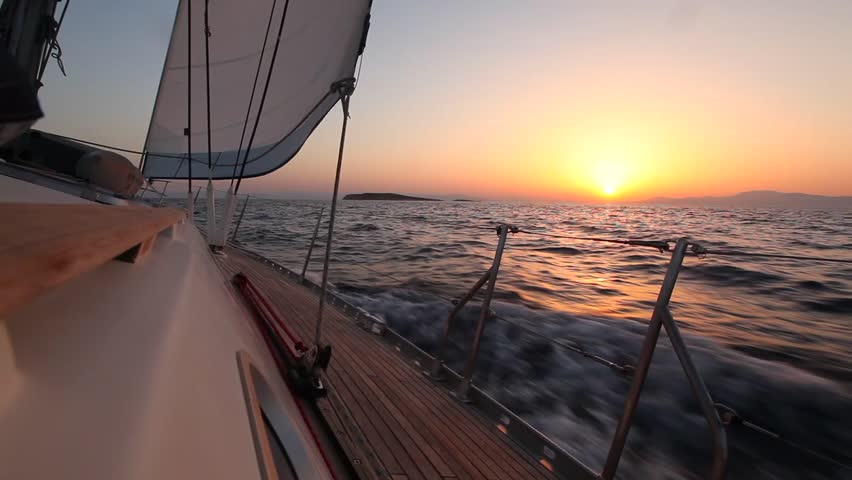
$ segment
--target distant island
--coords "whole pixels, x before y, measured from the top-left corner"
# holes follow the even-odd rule
[[[351,200],[396,201],[442,201],[438,199],[419,197],[409,196],[393,193],[361,193],[359,194],[349,194],[344,196],[343,200]]]
[[[665,197],[655,197],[638,203],[649,204],[656,204],[678,206],[697,206],[727,208],[777,208],[800,209],[852,209],[852,196],[827,196],[798,193],[790,193],[771,191],[748,191],[729,196],[710,196],[677,198]]]

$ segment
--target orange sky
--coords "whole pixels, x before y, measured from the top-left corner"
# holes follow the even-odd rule
[[[825,2],[821,9],[805,3],[755,2],[747,9],[731,2],[713,8],[695,8],[686,27],[670,25],[670,2],[652,2],[644,9],[603,2],[603,7],[584,7],[577,19],[567,2],[524,14],[522,8],[498,3],[502,11],[462,26],[447,11],[433,19],[448,30],[412,29],[402,41],[428,57],[392,60],[397,50],[382,47],[403,29],[382,23],[414,22],[417,12],[377,6],[363,80],[355,99],[342,188],[346,191],[398,191],[410,193],[462,193],[480,197],[601,200],[635,200],[654,196],[721,195],[756,189],[852,195],[852,59],[842,47],[852,45],[852,10],[840,2]],[[268,178],[254,181],[254,189],[329,189],[340,113],[334,115],[297,161]],[[480,36],[442,52],[438,47],[449,42],[443,36],[471,38],[473,28]],[[495,20],[506,18],[510,31]],[[453,29],[469,29],[463,36]]]
[[[602,201],[636,200],[654,196],[723,195],[748,190],[763,189],[852,196],[852,58],[847,51],[852,42],[852,2],[836,0],[813,2],[771,0],[705,2],[649,0],[641,2],[532,1],[448,2],[437,7],[430,2],[376,1],[362,75],[354,98],[341,188],[343,192],[384,191],[418,194],[462,194],[479,197]],[[141,147],[156,84],[137,90],[139,109],[86,98],[111,94],[108,88],[92,90],[86,69],[78,69],[72,83],[48,79],[44,100],[49,116],[40,127],[99,141]],[[245,191],[270,193],[331,191],[341,113],[336,108],[292,163],[268,176],[246,182]],[[114,38],[135,62],[118,58],[114,70],[139,68],[138,38]],[[100,111],[86,122],[73,121],[83,100]],[[113,84],[112,73],[100,71],[96,81]],[[74,41],[64,40],[67,65],[73,52]],[[155,79],[161,64],[145,66]],[[127,89],[111,93],[127,96]]]

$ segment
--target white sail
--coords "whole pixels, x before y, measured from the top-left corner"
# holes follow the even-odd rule
[[[245,177],[259,176],[279,168],[296,154],[313,130],[338,100],[338,95],[330,90],[332,83],[353,76],[357,58],[363,48],[371,0],[211,0],[209,4],[210,129],[212,149],[212,179],[232,178],[240,173],[262,99],[268,70],[273,67],[261,114],[243,173]],[[145,147],[146,153],[143,172],[147,178],[188,178],[187,152],[188,94],[191,105],[192,178],[208,178],[207,117],[204,0],[180,0]],[[277,35],[285,12],[280,44],[275,54]],[[250,112],[248,103],[254,86],[255,91]],[[191,85],[188,84],[188,67],[191,71]]]

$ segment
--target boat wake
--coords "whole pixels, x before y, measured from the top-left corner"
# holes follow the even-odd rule
[[[630,383],[628,377],[524,330],[531,329],[547,337],[602,356],[618,364],[634,364],[647,326],[621,319],[582,317],[546,310],[534,310],[521,305],[497,302],[492,306],[499,316],[488,323],[473,382],[598,472],[603,463]],[[847,447],[852,443],[852,397],[848,386],[790,366],[759,359],[698,337],[686,336],[692,356],[715,401],[731,407],[745,419],[781,435],[778,440],[738,425],[728,427],[730,457],[728,478],[817,479],[845,478],[851,472],[821,456],[852,463]],[[704,478],[712,457],[709,430],[690,391],[680,365],[664,334],[658,345],[620,468],[632,478]],[[389,326],[427,352],[433,353],[441,327],[452,304],[432,294],[405,288],[362,288],[340,284],[340,293],[354,304],[386,320]],[[451,338],[446,364],[459,372],[465,362],[478,316],[478,306],[463,309]]]

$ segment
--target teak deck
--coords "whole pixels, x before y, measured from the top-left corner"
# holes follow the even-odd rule
[[[332,360],[323,380],[330,394],[320,401],[320,409],[335,432],[359,475],[366,479],[517,479],[557,478],[470,407],[456,401],[439,385],[433,383],[389,345],[373,334],[362,329],[333,306],[328,304],[323,325],[323,337],[333,348]],[[243,272],[273,305],[284,320],[305,340],[313,338],[318,297],[306,287],[292,281],[263,263],[230,248],[227,257],[216,257],[228,280],[237,272]]]

